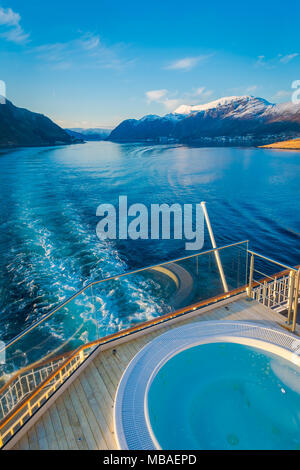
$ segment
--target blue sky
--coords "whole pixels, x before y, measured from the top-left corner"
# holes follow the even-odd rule
[[[199,104],[224,96],[249,94],[262,97],[272,102],[289,101],[292,93],[291,83],[300,78],[300,54],[299,33],[300,1],[256,1],[249,2],[188,0],[184,1],[156,0],[150,2],[130,0],[87,0],[83,1],[0,0],[0,79],[6,82],[8,98],[18,105],[47,115],[64,127],[112,127],[127,118],[139,118],[146,114],[166,114],[181,104]]]

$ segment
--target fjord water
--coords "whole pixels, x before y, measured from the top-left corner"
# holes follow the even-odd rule
[[[187,255],[184,240],[138,240],[100,241],[96,235],[96,209],[100,203],[113,203],[117,208],[119,195],[127,195],[129,204],[139,202],[148,206],[152,203],[199,203],[206,200],[218,246],[249,238],[251,248],[271,257],[292,265],[299,263],[300,254],[299,241],[299,168],[300,154],[293,151],[235,148],[198,148],[185,146],[125,144],[94,142],[88,144],[47,148],[27,148],[15,150],[0,150],[0,185],[1,197],[0,220],[1,228],[0,239],[1,305],[0,339],[9,339],[90,281]],[[134,293],[136,309],[132,307],[132,315],[145,320],[160,313],[152,294],[138,287]],[[107,303],[108,323],[112,325],[111,331],[122,326],[122,319],[113,314]],[[210,249],[209,239],[206,233],[204,249]]]
[[[277,355],[256,348],[238,344],[221,342],[196,346],[181,352],[169,360],[158,372],[149,388],[148,397],[148,412],[152,430],[162,449],[186,449],[223,450],[246,449],[251,450],[300,449],[300,418],[298,413],[300,405],[300,372],[299,367]]]

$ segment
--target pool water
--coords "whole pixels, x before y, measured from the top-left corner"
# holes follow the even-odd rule
[[[165,363],[154,378],[148,392],[148,412],[150,424],[155,438],[162,449],[273,449],[300,449],[300,372],[299,367],[277,355],[255,348],[235,343],[220,342],[201,345],[184,350]]]

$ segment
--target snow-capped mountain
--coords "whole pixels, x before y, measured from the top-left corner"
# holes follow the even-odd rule
[[[240,101],[248,102],[252,98],[249,96],[232,96],[228,97],[224,97],[217,100],[212,101],[208,103],[199,105],[181,105],[173,112],[176,114],[184,114],[186,115],[197,112],[204,111],[211,109],[217,108],[221,106],[225,106],[232,103]]]
[[[162,117],[155,115],[146,116],[139,120],[132,119],[126,120],[116,127],[109,136],[109,140],[118,141],[147,141],[164,142],[168,141],[189,142],[212,145],[237,144],[256,145],[293,138],[300,135],[300,106],[292,103],[287,103],[276,105],[258,97],[248,96],[231,96],[200,105],[181,105],[173,112]]]

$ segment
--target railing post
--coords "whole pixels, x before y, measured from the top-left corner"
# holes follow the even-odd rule
[[[28,409],[29,416],[33,415],[32,414],[32,410],[30,402],[30,401],[29,399],[27,407]]]
[[[279,299],[279,292],[277,292],[277,287],[278,285],[277,280],[277,276],[275,276],[274,279],[274,283],[273,300],[273,306],[274,304],[276,305],[278,298],[277,300],[277,295]]]
[[[292,317],[291,319],[292,314],[292,310],[294,293],[294,287],[295,275],[294,271],[290,271],[289,274],[288,296],[288,316],[287,323],[290,324],[291,324]]]
[[[266,299],[267,287],[267,282],[265,279],[263,287],[263,305],[267,304],[266,303]]]
[[[292,332],[295,332],[296,328],[297,317],[298,307],[299,288],[300,278],[300,269],[298,269],[296,276],[295,288],[294,303],[294,312],[293,317]]]
[[[83,362],[85,358],[84,357],[84,352],[82,348],[79,353],[80,362],[82,363]]]
[[[252,288],[253,280],[254,262],[254,256],[252,253],[251,257],[250,266],[249,278],[248,295],[249,299],[251,299],[252,295]]]
[[[229,291],[228,287],[223,268],[220,257],[219,252],[217,248],[215,240],[210,221],[206,207],[206,203],[202,200],[201,204],[203,212],[206,222],[211,241],[215,256],[216,261],[220,275],[222,284],[223,284],[223,288],[225,293]]]

